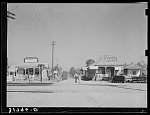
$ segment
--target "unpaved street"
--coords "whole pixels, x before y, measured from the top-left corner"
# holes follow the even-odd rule
[[[62,81],[52,84],[35,85],[30,85],[7,86],[7,106],[10,107],[14,107],[12,106],[19,107],[25,107],[23,106],[30,107],[81,107],[147,107],[147,84],[143,83],[132,83],[134,84],[128,83],[111,83],[96,81],[97,82],[91,81],[82,81],[79,83],[74,83],[74,79],[70,79]]]

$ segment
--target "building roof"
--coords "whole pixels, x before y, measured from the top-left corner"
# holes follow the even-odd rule
[[[126,69],[142,69],[142,67],[136,64],[130,64],[128,65],[127,65],[123,68]]]
[[[15,66],[17,67],[15,68],[29,68],[32,67],[30,68],[38,67],[39,64],[44,64],[47,68],[48,65],[45,63],[23,63]]]
[[[99,61],[91,65],[100,66],[123,66],[124,64],[116,62],[103,62]]]
[[[15,65],[13,65],[9,67],[8,70],[10,72],[15,72]]]

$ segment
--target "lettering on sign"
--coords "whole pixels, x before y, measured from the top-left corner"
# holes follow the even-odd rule
[[[24,59],[24,63],[38,63],[38,58],[36,57],[27,57]]]
[[[113,56],[105,55],[101,57],[98,59],[102,62],[117,62],[117,57]]]

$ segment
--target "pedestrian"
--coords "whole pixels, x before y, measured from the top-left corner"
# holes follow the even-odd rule
[[[76,83],[77,83],[78,75],[77,73],[74,74],[75,82]]]
[[[98,75],[97,73],[95,76],[95,81],[97,81]]]
[[[81,74],[79,72],[78,76],[79,84],[81,80]]]
[[[28,72],[28,78],[30,84],[30,74]]]

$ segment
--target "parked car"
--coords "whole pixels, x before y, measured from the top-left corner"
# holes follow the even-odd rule
[[[112,78],[109,77],[102,77],[102,81],[108,81]]]
[[[132,81],[132,77],[130,76],[125,76],[125,79],[127,83],[131,83]]]
[[[88,81],[92,80],[92,78],[90,77],[85,76],[81,76],[81,80]]]
[[[146,83],[147,82],[147,78],[146,77],[141,75],[141,76],[136,77],[132,77],[132,82],[135,83]]]
[[[125,77],[122,75],[117,75],[112,78],[112,83],[124,83],[125,81]]]

